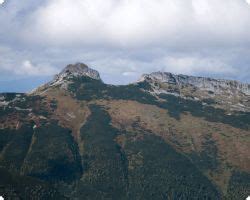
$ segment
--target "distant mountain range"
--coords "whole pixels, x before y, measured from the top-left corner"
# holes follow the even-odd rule
[[[98,72],[81,63],[69,65],[51,81],[29,93],[0,93],[0,194],[7,199],[134,199],[212,199],[245,199],[250,193],[250,157],[249,153],[250,137],[250,85],[235,81],[223,80],[174,74],[163,72],[157,72],[143,75],[137,82],[127,85],[118,86],[106,84],[102,81]]]

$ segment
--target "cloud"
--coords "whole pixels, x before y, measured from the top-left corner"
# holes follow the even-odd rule
[[[50,64],[48,64],[48,61],[45,62],[41,61],[46,59],[44,57],[40,58],[41,59],[37,58],[36,59],[35,65],[29,58],[35,57],[36,53],[34,55],[31,53],[27,51],[18,51],[14,49],[7,46],[1,46],[0,44],[0,73],[1,71],[0,78],[1,80],[5,80],[9,78],[12,78],[16,76],[24,77],[31,76],[48,76],[56,74],[59,70],[55,67]]]
[[[31,76],[42,76],[40,75],[46,76],[55,74],[59,71],[54,68],[48,65],[34,65],[30,60],[26,60],[24,61],[23,61],[21,66],[20,67],[15,69],[15,73],[17,74]]]
[[[152,45],[163,46],[178,46],[185,45],[189,46],[202,45],[234,45],[249,43],[250,27],[250,9],[245,0],[164,0],[149,1],[147,0],[106,0],[105,3],[100,0],[76,0],[72,2],[71,0],[51,0],[34,12],[30,19],[32,23],[26,24],[33,24],[24,31],[25,35],[31,30],[37,30],[30,35],[33,40],[39,38],[53,44],[70,44],[101,45],[105,44],[110,46],[133,47]]]
[[[1,72],[0,76],[0,80],[6,80],[14,78],[15,76],[20,77],[35,76],[47,76],[56,74],[59,70],[55,67],[52,67],[51,65],[46,62],[42,62],[38,59],[36,59],[39,63],[35,64],[31,61],[28,59],[22,59],[25,57],[33,57],[29,53],[24,51],[20,52],[8,47],[4,46],[0,46],[0,72]]]
[[[227,57],[229,53],[225,53],[224,57],[218,56],[216,52],[215,55],[205,55],[208,53],[200,54],[179,53],[167,52],[162,52],[158,51],[156,56],[151,54],[153,52],[143,52],[142,54],[148,57],[134,58],[122,52],[122,56],[117,53],[113,52],[100,55],[97,54],[96,56],[89,58],[88,63],[91,67],[95,67],[97,69],[101,72],[101,76],[106,75],[109,79],[104,78],[105,81],[111,83],[125,83],[132,82],[138,79],[142,74],[146,73],[150,73],[156,71],[162,71],[171,72],[177,74],[182,74],[202,76],[209,76],[217,78],[242,79],[248,80],[247,74],[246,67],[244,72],[244,68],[238,68],[231,65],[232,61],[231,56]],[[138,53],[133,52],[134,55],[138,55]],[[242,52],[238,52],[237,54],[242,54]],[[245,77],[241,76],[245,74]]]
[[[98,0],[27,0],[23,1],[11,0],[5,2],[0,8],[0,79],[6,79],[6,77],[33,76],[44,76],[56,73],[68,63],[83,62],[100,71],[102,78],[109,83],[127,83],[138,79],[141,74],[160,70],[184,74],[230,78],[249,82],[250,72],[249,68],[250,58],[250,7],[246,0],[145,0],[108,0],[104,1]]]
[[[132,76],[136,73],[134,72],[126,71],[128,72],[123,72],[122,75],[125,76]]]
[[[200,73],[209,74],[215,74],[219,75],[232,74],[238,73],[238,70],[227,64],[215,58],[207,58],[201,57],[203,58],[195,57],[190,57],[184,56],[186,57],[167,57],[163,58],[160,62],[162,62],[164,67],[164,71],[169,71],[180,74],[179,73],[192,75],[193,74],[202,74]]]

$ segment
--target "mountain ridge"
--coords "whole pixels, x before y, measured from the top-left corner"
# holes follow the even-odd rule
[[[93,71],[83,64],[75,64],[67,67],[51,81],[30,94],[18,93],[8,93],[0,94],[0,176],[6,175],[4,180],[0,179],[0,191],[7,199],[14,195],[21,199],[32,196],[37,199],[55,199],[56,195],[63,199],[148,199],[152,200],[165,199],[214,199],[233,200],[246,198],[250,190],[250,161],[249,157],[250,125],[249,96],[240,92],[236,92],[230,95],[227,91],[215,92],[203,90],[190,84],[184,84],[168,81],[163,81],[150,77],[132,84],[118,86],[106,84],[101,80],[98,71]]]
[[[176,74],[169,72],[158,71],[147,74],[143,74],[136,82],[129,83],[134,84],[138,82],[144,81],[145,79],[150,78],[154,79],[158,81],[165,82],[172,84],[180,85],[187,84],[192,85],[201,89],[215,92],[220,91],[224,89],[228,90],[229,89],[235,90],[243,93],[250,96],[250,84],[241,82],[236,80],[223,79],[219,79],[208,77],[196,76],[180,74]],[[70,64],[65,67],[59,74],[55,76],[54,81],[58,80],[71,75],[76,76],[87,76],[97,80],[101,80],[99,72],[89,67],[83,63],[76,63],[74,64]]]
[[[173,73],[167,72],[157,71],[159,72],[154,72],[147,74],[143,74],[137,81],[127,84],[135,84],[139,82],[142,82],[150,78],[150,79],[161,82],[166,83],[178,85],[180,86],[185,85],[191,85],[203,90],[205,90],[217,93],[223,90],[229,90],[231,93],[240,92],[244,93],[246,95],[250,95],[250,84],[239,82],[241,81],[222,79],[218,79],[207,77],[195,76],[179,74],[178,75]],[[78,62],[79,63],[71,64],[67,65],[59,74],[55,75],[53,80],[46,84],[53,85],[58,85],[62,84],[64,79],[80,76],[86,76],[98,80],[102,81],[102,80],[98,71],[91,68],[86,65],[86,64]]]
[[[250,102],[249,100],[250,84],[246,84],[236,81],[219,79],[215,79],[204,77],[199,77],[183,75],[177,75],[167,72],[152,72],[154,73],[146,74],[142,75],[138,81],[124,86],[127,86],[141,84],[146,84],[150,87],[145,90],[155,96],[162,94],[168,94],[180,97],[185,99],[189,99],[197,101],[204,101],[205,105],[213,99],[213,105],[216,107],[225,109],[229,111],[237,111],[250,112]],[[41,94],[45,92],[52,87],[59,87],[63,89],[68,90],[68,86],[74,82],[74,79],[78,79],[82,77],[86,77],[102,83],[108,86],[120,87],[115,85],[109,84],[105,84],[100,77],[99,72],[90,68],[86,65],[82,63],[77,63],[68,65],[50,82],[32,91],[32,93]]]
[[[247,95],[250,95],[250,84],[246,83],[242,83],[238,81],[234,80],[221,79],[217,79],[208,77],[192,76],[180,74],[177,75],[169,72],[163,72],[159,71],[157,72],[153,72],[149,74],[144,74],[138,81],[142,81],[148,78],[156,79],[157,80],[163,82],[167,82],[167,83],[180,85],[189,84],[197,87],[201,89],[207,90],[215,92],[225,89],[230,89],[234,90],[239,91]]]

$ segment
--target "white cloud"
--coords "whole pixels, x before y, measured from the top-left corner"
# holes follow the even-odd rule
[[[6,76],[6,74],[10,74],[13,76],[47,76],[56,74],[59,70],[55,67],[52,67],[51,64],[48,64],[49,61],[43,62],[44,58],[45,57],[39,58],[41,59],[36,58],[37,62],[34,62],[37,64],[35,64],[30,60],[32,59],[23,59],[26,57],[31,58],[35,56],[31,54],[32,53],[22,50],[24,51],[18,51],[12,48],[5,46],[1,46],[0,44],[0,70],[1,74],[5,78],[3,79],[7,79],[10,77]],[[1,80],[1,75],[0,77]]]
[[[135,72],[127,71],[125,72],[123,72],[122,75],[125,76],[131,76],[135,75]]]
[[[48,65],[34,65],[30,60],[26,60],[24,61],[23,61],[21,66],[20,67],[15,69],[15,73],[20,75],[35,76],[44,76],[56,74],[58,71],[54,68]]]
[[[6,0],[0,0],[0,4],[3,4],[5,1]]]
[[[145,52],[142,54],[152,56],[152,58],[142,58],[140,59],[131,57],[124,54],[122,56],[114,52],[108,52],[105,54],[97,55],[89,58],[88,64],[92,67],[96,68],[101,74],[105,82],[112,83],[126,83],[133,82],[138,79],[142,74],[157,71],[162,71],[171,72],[177,74],[182,74],[202,76],[209,76],[219,78],[225,78],[238,79],[242,78],[240,74],[247,74],[247,72],[243,73],[244,70],[238,69],[230,64],[232,62],[227,56],[223,57],[216,57],[216,55],[211,55],[207,56],[205,55],[193,54],[187,53],[183,54],[167,52],[157,52],[157,56],[153,56],[151,53]]]
[[[238,72],[236,69],[229,65],[223,62],[216,58],[205,58],[185,56],[183,57],[166,57],[161,60],[162,64],[164,66],[164,71],[169,71],[180,74],[187,74],[191,75],[193,74],[197,74],[197,75],[202,73],[207,74],[215,74],[219,75],[224,74],[234,74]]]
[[[23,1],[13,0],[7,2],[0,10],[0,44],[6,47],[0,47],[0,78],[7,77],[6,74],[11,74],[15,76],[28,76],[49,75],[58,72],[53,66],[63,68],[67,63],[85,62],[98,70],[107,82],[112,83],[126,82],[135,80],[143,73],[161,70],[177,73],[197,75],[225,76],[236,79],[249,81],[250,45],[250,7],[246,0],[123,0],[35,0],[27,0]]]
[[[47,4],[36,11],[31,17],[31,27],[26,27],[25,35],[31,30],[36,30],[36,34],[32,33],[34,41],[38,38],[49,41],[49,43],[60,44],[78,43],[85,44],[106,44],[125,47],[130,46],[143,46],[147,45],[174,46],[187,45],[192,46],[194,42],[198,45],[204,43],[207,45],[212,42],[213,45],[218,43],[231,45],[243,42],[250,42],[249,38],[250,32],[250,9],[244,0],[157,0],[153,1],[145,0],[106,0],[105,2],[100,0],[50,0]]]

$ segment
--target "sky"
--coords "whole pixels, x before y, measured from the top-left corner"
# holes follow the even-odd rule
[[[57,73],[61,71],[66,65],[71,63],[82,62],[99,71],[104,82],[114,84],[126,84],[136,81],[142,74],[157,71],[163,71],[181,74],[238,80],[242,82],[250,83],[250,0],[120,0],[22,0],[0,0],[0,92],[15,91],[28,91],[49,80]]]

